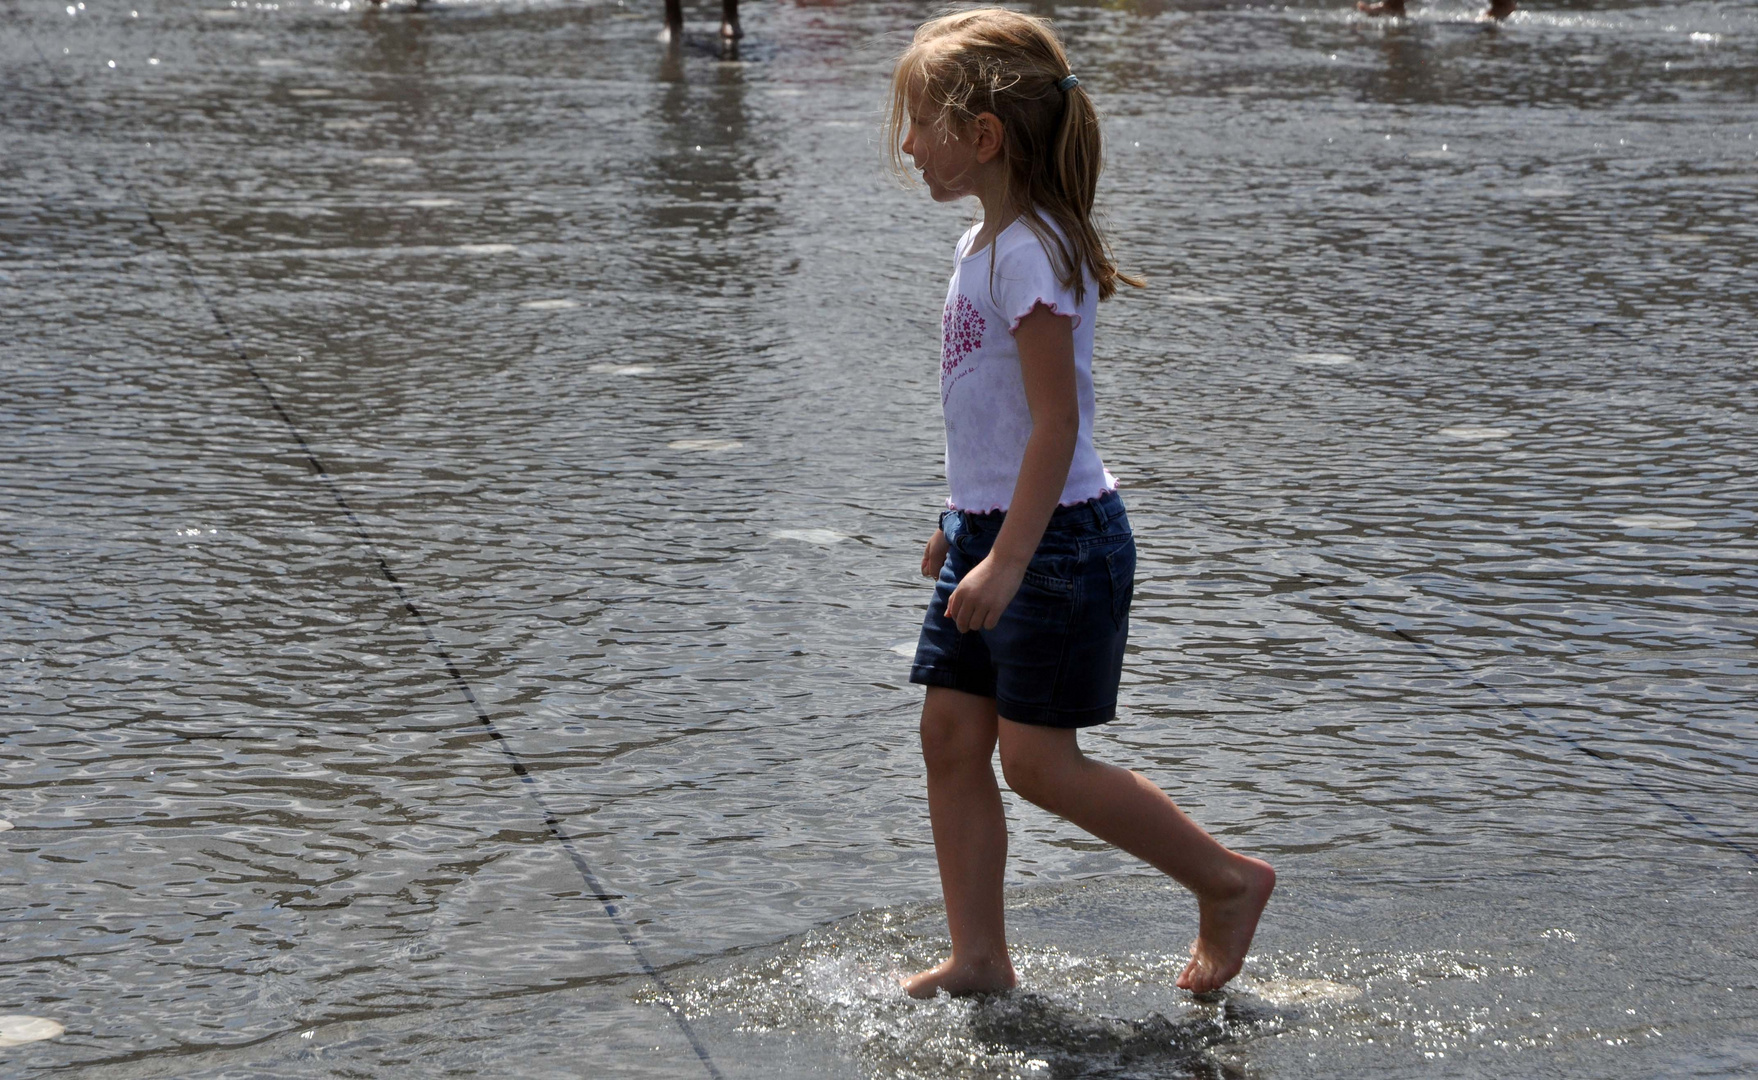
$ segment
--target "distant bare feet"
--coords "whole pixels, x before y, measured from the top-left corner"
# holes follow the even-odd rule
[[[1249,949],[1260,917],[1275,887],[1276,875],[1269,863],[1241,856],[1243,883],[1237,893],[1219,900],[1199,900],[1199,935],[1191,950],[1192,958],[1177,980],[1177,986],[1197,994],[1218,990],[1239,973]]]
[[[1358,0],[1356,7],[1358,11],[1371,16],[1387,16],[1400,17],[1405,14],[1405,0],[1381,0],[1381,2],[1368,2],[1368,0]]]
[[[956,964],[950,959],[933,968],[898,980],[910,997],[924,999],[933,997],[942,989],[955,996],[966,994],[1002,991],[1015,987],[1017,979],[1009,959],[1004,958],[998,963],[987,962]]]
[[[1490,0],[1490,5],[1484,14],[1484,18],[1496,21],[1501,21],[1513,13],[1517,5],[1515,0]]]

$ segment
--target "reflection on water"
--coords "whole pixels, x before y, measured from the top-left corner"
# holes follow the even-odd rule
[[[1276,859],[1287,880],[1239,986],[1206,1003],[1172,989],[1194,913],[1128,861],[1027,805],[1014,805],[1010,887],[1023,990],[987,1001],[908,1002],[890,980],[944,948],[905,663],[925,595],[913,571],[940,494],[934,314],[962,216],[886,177],[876,131],[889,51],[928,9],[904,3],[754,5],[736,60],[708,39],[656,46],[656,12],[637,5],[465,2],[371,12],[312,6],[23,8],[1,44],[11,145],[0,212],[0,651],[4,656],[7,1013],[65,1024],[66,1034],[6,1049],[7,1075],[710,1075],[602,905],[613,904],[669,979],[722,1075],[1225,1076],[1745,1075],[1758,1060],[1753,954],[1755,529],[1752,349],[1757,8],[1737,2],[1531,4],[1498,29],[1449,0],[1384,23],[1319,3],[1050,6],[1111,122],[1105,195],[1123,261],[1152,284],[1100,313],[1100,430],[1143,536],[1122,720],[1086,737],[1099,754],[1146,770],[1235,846]],[[515,775],[377,565],[383,556],[528,772]],[[366,550],[237,356],[242,348],[366,527]],[[601,904],[526,795],[529,787],[603,882]],[[184,251],[223,328],[141,206]]]

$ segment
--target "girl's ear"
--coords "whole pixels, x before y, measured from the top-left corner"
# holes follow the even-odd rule
[[[986,112],[975,117],[971,124],[971,136],[974,141],[974,149],[976,158],[979,163],[987,163],[1000,155],[1003,145],[1004,129],[1001,121],[995,114]]]

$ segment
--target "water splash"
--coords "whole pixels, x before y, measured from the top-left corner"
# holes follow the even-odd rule
[[[694,1019],[728,1019],[745,1035],[764,1038],[829,1039],[842,1056],[862,1062],[872,1075],[907,1080],[936,1078],[1097,1077],[1229,1077],[1241,1075],[1235,1066],[1211,1054],[1212,1049],[1281,1029],[1288,1018],[1264,996],[1244,994],[1201,1003],[1171,988],[1183,957],[1085,957],[1053,947],[1015,947],[1015,962],[1024,990],[954,999],[944,994],[922,1002],[906,996],[897,980],[902,973],[932,964],[949,944],[930,930],[939,909],[868,912],[784,944],[770,956],[728,972],[690,980],[679,987],[679,1006]],[[1132,997],[1146,1007],[1126,1011]],[[1146,987],[1168,991],[1142,997]],[[1304,1001],[1321,1000],[1315,990]]]

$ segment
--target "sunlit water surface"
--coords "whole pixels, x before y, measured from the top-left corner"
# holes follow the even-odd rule
[[[967,219],[888,178],[876,129],[889,56],[929,4],[751,2],[737,58],[721,56],[705,7],[675,52],[656,44],[658,3],[456,3],[372,12],[346,2],[8,1],[0,44],[0,678],[5,697],[3,1013],[64,1024],[65,1034],[0,1049],[6,1076],[1736,1077],[1758,1070],[1757,490],[1758,6],[1739,3],[1531,3],[1499,30],[1451,0],[1378,24],[1331,3],[1048,6],[1109,123],[1105,201],[1122,261],[1151,282],[1100,312],[1100,447],[1123,483],[1143,552],[1122,716],[1085,745],[1150,774],[1230,844],[1277,861],[1284,880],[1243,978],[1216,1001],[1171,987],[1195,920],[1188,898],[1072,828],[1014,800],[1010,899],[1022,990],[990,1000],[909,1003],[891,980],[945,948],[905,664],[925,596],[913,572],[940,493],[936,332],[951,244]]]

